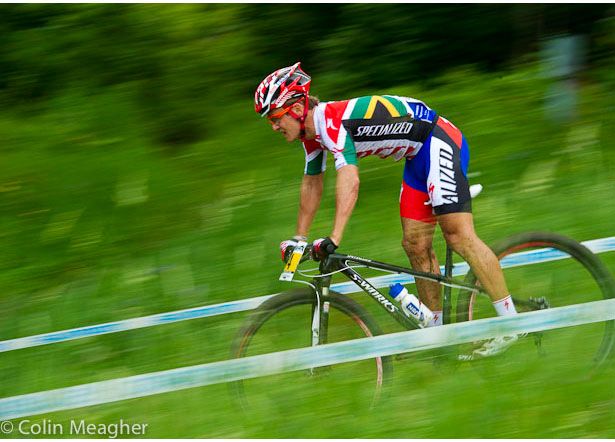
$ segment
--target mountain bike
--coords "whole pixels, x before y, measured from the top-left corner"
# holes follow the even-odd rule
[[[312,258],[309,244],[303,244],[298,253],[293,253],[280,280],[294,280],[294,272],[311,277],[312,281],[298,281],[309,287],[287,291],[269,299],[253,312],[233,342],[232,357],[241,357],[382,334],[382,329],[373,314],[351,297],[331,290],[332,277],[339,274],[351,281],[380,307],[381,316],[390,316],[405,330],[421,328],[416,319],[405,315],[389,296],[357,271],[361,268],[434,281],[443,286],[443,324],[496,316],[491,301],[471,271],[462,279],[453,277],[454,268],[462,266],[453,263],[453,252],[447,244],[444,274],[425,272],[348,254],[334,253],[319,264],[318,272],[310,274],[298,270],[298,265]],[[513,235],[493,245],[492,249],[501,261],[505,277],[516,307],[519,313],[615,297],[615,280],[600,259],[587,248],[571,238],[548,232],[529,232]],[[558,356],[561,364],[584,364],[581,369],[588,373],[604,366],[612,356],[615,342],[614,321],[532,334],[518,341],[513,347],[524,347],[539,356],[548,353]],[[369,404],[376,404],[386,380],[390,379],[393,357],[378,357],[370,360],[306,370],[300,376],[312,379],[311,385],[320,383],[328,390],[342,382],[352,380],[354,389],[364,389],[359,395]],[[248,408],[248,397],[268,396],[265,392],[286,387],[285,398],[306,393],[304,382],[294,373],[286,373],[272,377],[234,382],[230,386],[244,408]],[[468,350],[459,345],[456,351],[444,353],[456,361],[456,353]],[[539,256],[539,264],[528,264],[526,257]],[[274,405],[263,398],[265,408]],[[522,363],[530,364],[525,355]],[[250,393],[248,383],[253,385]]]

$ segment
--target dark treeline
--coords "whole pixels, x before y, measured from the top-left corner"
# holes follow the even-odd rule
[[[504,69],[536,53],[543,39],[557,34],[584,34],[589,40],[588,63],[606,54],[612,57],[613,35],[603,37],[614,8],[607,4],[316,4],[185,4],[173,5],[151,4],[60,4],[14,4],[0,6],[0,104],[5,109],[42,107],[52,98],[68,91],[80,91],[84,96],[100,93],[108,87],[123,85],[153,125],[157,141],[174,144],[196,141],[206,136],[206,114],[219,104],[251,95],[258,81],[273,69],[301,60],[306,70],[342,93],[362,87],[381,87],[436,78],[441,73],[456,66],[471,64],[479,69],[494,70]]]

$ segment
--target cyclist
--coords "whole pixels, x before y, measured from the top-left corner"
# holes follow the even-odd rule
[[[332,230],[329,236],[315,240],[313,244],[314,253],[321,258],[335,251],[342,241],[344,231],[357,201],[359,189],[358,159],[370,155],[405,161],[400,198],[400,211],[403,234],[402,244],[414,270],[439,273],[439,265],[432,246],[435,225],[439,224],[448,244],[466,260],[490,296],[498,315],[514,315],[516,311],[497,258],[474,232],[467,172],[470,150],[464,135],[453,124],[420,101],[412,98],[389,95],[376,95],[323,103],[309,94],[311,79],[301,68],[299,63],[277,70],[262,80],[255,93],[255,111],[271,122],[273,130],[283,135],[287,142],[302,141],[306,162],[301,186],[299,210],[295,237],[281,243],[282,258],[288,248],[307,238],[309,228],[320,205],[327,154],[333,155],[336,171],[336,211]],[[430,326],[442,325],[442,314],[439,283],[417,279],[416,283],[419,297],[435,314]],[[500,353],[517,340],[516,335],[489,340],[467,358],[483,357]]]

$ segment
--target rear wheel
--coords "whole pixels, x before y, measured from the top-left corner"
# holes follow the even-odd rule
[[[495,244],[492,248],[501,263],[508,287],[519,313],[546,308],[577,304],[615,297],[615,280],[599,258],[583,245],[562,235],[543,232],[530,232],[511,236]],[[527,359],[529,350],[532,354],[548,355],[550,361],[556,361],[562,368],[589,373],[604,366],[612,356],[615,340],[614,321],[603,322],[536,333],[522,339],[506,352],[517,356],[526,366],[530,366],[532,358]],[[460,291],[457,304],[457,322],[495,316],[495,311],[489,298],[476,292]],[[466,277],[466,282],[478,285],[475,275],[471,271]],[[463,352],[472,351],[466,347]]]
[[[309,370],[304,370],[238,381],[231,384],[232,392],[244,410],[253,413],[264,409],[268,413],[275,412],[286,413],[299,403],[313,402],[314,408],[335,410],[341,407],[365,408],[374,405],[380,396],[384,382],[391,369],[390,357],[378,357],[373,359],[341,364]],[[268,300],[254,312],[233,343],[232,357],[237,358],[310,346],[312,313],[316,303],[315,291],[308,289],[300,289],[281,294]],[[328,343],[379,335],[381,330],[371,317],[355,301],[332,291],[327,299],[330,303],[327,337]]]

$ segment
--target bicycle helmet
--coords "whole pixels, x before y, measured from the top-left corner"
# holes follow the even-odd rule
[[[307,101],[311,81],[311,77],[304,72],[300,66],[300,61],[291,66],[279,69],[266,77],[260,84],[256,90],[255,95],[255,111],[262,116],[266,116],[270,112],[276,109],[283,108],[285,103],[292,99],[304,97]]]

